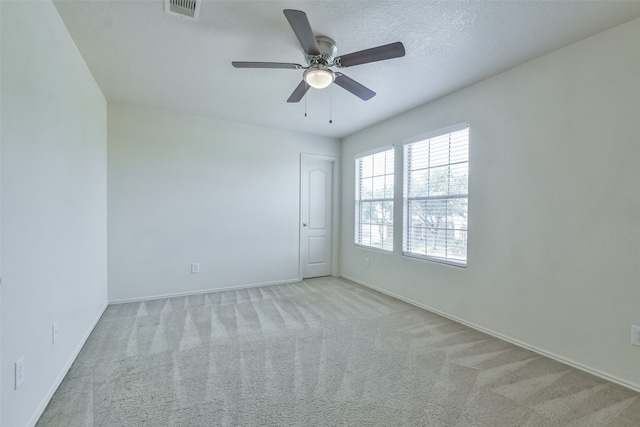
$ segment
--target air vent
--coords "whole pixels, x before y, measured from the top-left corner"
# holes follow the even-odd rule
[[[191,20],[197,20],[199,15],[202,0],[165,0],[165,12],[168,14],[182,17]]]

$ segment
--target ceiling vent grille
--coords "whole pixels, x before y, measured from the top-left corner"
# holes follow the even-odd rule
[[[182,17],[191,20],[197,20],[199,16],[200,8],[202,0],[165,0],[165,12],[168,14]]]

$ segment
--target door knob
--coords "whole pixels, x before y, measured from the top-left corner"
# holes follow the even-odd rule
[[[305,227],[308,225],[305,223],[303,223],[303,226]]]

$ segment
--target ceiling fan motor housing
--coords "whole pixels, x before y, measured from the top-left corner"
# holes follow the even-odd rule
[[[334,65],[334,60],[337,54],[337,48],[336,44],[334,40],[328,37],[324,36],[315,36],[318,46],[320,54],[318,55],[312,55],[306,54],[306,59],[309,66],[313,66],[319,64],[330,66]]]

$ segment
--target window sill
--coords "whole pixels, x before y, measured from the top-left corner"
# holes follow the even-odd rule
[[[393,253],[393,249],[389,250],[389,249],[378,248],[378,247],[362,245],[355,243],[354,245],[356,248],[374,251],[383,253],[387,254],[391,254]]]
[[[467,268],[467,261],[458,261],[451,259],[442,258],[422,255],[405,252],[403,252],[403,256],[424,261],[428,261],[460,268]]]

